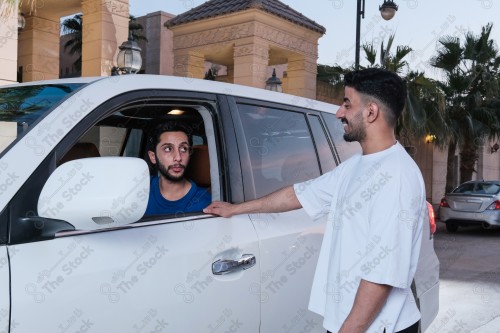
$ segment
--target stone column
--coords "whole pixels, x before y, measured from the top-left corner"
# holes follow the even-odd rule
[[[18,11],[16,6],[12,6],[14,7],[10,15],[0,17],[0,85],[15,83],[17,80],[17,49],[18,39],[17,16]],[[0,4],[0,12],[5,9],[6,3]]]
[[[144,28],[145,37],[151,42],[140,41],[138,45],[142,48],[143,68],[146,74],[152,74],[173,75],[173,69],[174,65],[173,56],[173,32],[164,27],[164,23],[175,16],[171,14],[160,11],[158,11],[139,18],[138,21]]]
[[[194,51],[176,50],[174,53],[174,75],[183,77],[203,79],[205,74],[205,67],[204,65],[205,61],[204,54],[198,51]]]
[[[226,82],[229,83],[234,83],[234,65],[228,65],[227,68],[227,78]]]
[[[267,71],[269,60],[269,44],[254,40],[243,44],[237,43],[234,47],[234,83],[244,85],[260,88],[265,88],[267,77]]]
[[[26,16],[26,27],[20,32],[18,45],[19,61],[18,66],[22,66],[22,81],[25,82],[59,78],[59,57],[60,35],[60,22],[38,16]]]
[[[111,69],[116,63],[116,56],[118,52],[118,47],[128,39],[129,7],[128,0],[82,0],[83,15],[82,50],[82,76],[105,76],[110,75]]]
[[[288,75],[288,85],[286,93],[312,99],[316,99],[316,87],[317,65],[317,61],[315,59],[300,55],[301,56],[293,56],[289,57],[288,62],[287,77]]]

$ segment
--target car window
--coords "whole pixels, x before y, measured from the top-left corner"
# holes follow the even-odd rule
[[[220,186],[219,170],[214,126],[212,116],[213,110],[216,106],[206,102],[187,104],[186,100],[182,104],[177,100],[173,102],[168,100],[157,102],[153,105],[144,105],[148,102],[138,101],[136,109],[128,103],[126,111],[119,107],[110,115],[104,118],[99,110],[95,111],[91,114],[96,119],[94,124],[89,128],[84,128],[87,124],[83,123],[72,131],[54,150],[55,156],[47,158],[31,177],[35,180],[26,182],[10,203],[11,235],[11,241],[15,242],[37,241],[36,236],[25,234],[21,220],[41,215],[37,207],[40,193],[46,181],[55,168],[71,160],[94,157],[117,156],[137,157],[145,160],[150,167],[150,176],[156,175],[157,171],[150,162],[147,154],[146,143],[149,132],[152,126],[162,121],[169,120],[178,120],[184,123],[193,136],[194,145],[190,163],[186,168],[185,174],[186,178],[191,179],[200,187],[207,189],[214,200],[220,200],[221,191]],[[182,116],[169,115],[169,110],[173,108],[181,108],[185,111]],[[164,219],[179,217],[180,211],[175,214],[164,214]],[[201,209],[196,212],[190,212],[186,215],[201,215]],[[105,108],[106,104],[99,107]],[[140,113],[135,112],[140,109]]]
[[[322,174],[334,169],[336,167],[336,163],[334,158],[334,154],[326,135],[325,130],[318,115],[309,115],[308,117],[311,128],[313,134],[316,147],[318,151],[318,155],[320,162]]]
[[[461,185],[454,190],[453,193],[468,194],[469,194],[473,193],[474,189],[474,183],[467,183]]]
[[[0,140],[0,153],[23,132],[27,131],[33,123],[41,117],[51,108],[84,84],[75,84],[57,84],[35,85],[20,86],[16,87],[0,88],[0,133],[2,133]]]
[[[474,193],[479,194],[498,194],[500,191],[500,184],[482,183],[477,183],[477,185],[475,189],[474,188]]]
[[[250,156],[251,169],[255,186],[255,195],[259,197],[274,191],[285,186],[300,182],[319,176],[320,172],[317,156],[311,135],[304,114],[299,112],[294,112],[266,107],[244,104],[239,104],[238,108],[240,115],[246,143]]]
[[[329,133],[332,140],[334,149],[337,153],[340,160],[339,163],[346,160],[356,153],[361,153],[361,148],[358,142],[347,142],[342,138],[345,132],[342,124],[340,120],[336,118],[336,115],[334,114],[323,112],[321,115],[325,122]]]

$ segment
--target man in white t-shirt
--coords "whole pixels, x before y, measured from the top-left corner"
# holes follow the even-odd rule
[[[363,154],[353,156],[335,169],[307,183],[286,187],[262,198],[239,204],[214,202],[203,211],[226,217],[238,214],[264,212],[279,212],[302,208],[313,218],[329,215],[311,293],[309,309],[324,317],[323,326],[330,332],[352,333],[363,332],[417,332],[420,315],[410,288],[416,268],[420,250],[423,222],[427,213],[424,183],[418,167],[404,149],[396,140],[394,130],[398,119],[404,107],[407,92],[405,84],[396,74],[380,69],[368,69],[349,73],[345,77],[345,100],[335,115],[344,123],[344,140],[360,142]]]

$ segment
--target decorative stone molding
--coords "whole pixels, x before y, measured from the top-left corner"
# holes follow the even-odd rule
[[[235,46],[234,49],[234,57],[238,57],[250,55],[256,55],[261,57],[262,58],[268,59],[269,57],[269,49],[268,45],[261,45],[254,43],[252,44],[248,44],[240,46]]]
[[[265,40],[272,42],[280,47],[317,58],[317,42],[311,42],[307,40],[293,35],[265,24],[257,22],[255,25],[255,30],[254,32],[255,36],[259,37]]]
[[[247,23],[211,29],[201,32],[195,32],[190,34],[174,37],[174,49],[180,49],[198,47],[213,44],[232,41],[241,38],[253,36],[253,32],[255,23],[251,23]]]
[[[246,23],[212,29],[201,32],[196,32],[174,37],[174,50],[178,49],[199,48],[211,44],[226,43],[243,38],[257,36],[282,48],[317,58],[317,41],[315,40],[312,42],[305,38],[298,37],[287,32],[259,22]]]
[[[82,12],[86,14],[90,14],[102,11],[110,13],[114,15],[125,17],[129,18],[129,8],[128,1],[126,2],[121,1],[117,0],[83,0],[82,3]]]
[[[317,72],[317,65],[315,61],[304,59],[301,59],[297,60],[290,60],[288,63],[287,71],[289,72],[302,70],[308,72],[316,74]]]
[[[192,66],[200,67],[204,67],[204,59],[205,58],[191,55],[175,55],[175,64],[184,64]]]
[[[26,19],[26,25],[25,30],[29,30],[33,29],[34,30],[41,31],[53,34],[59,35],[60,31],[60,24],[58,21],[54,21],[47,19],[39,17],[33,16],[28,16]]]

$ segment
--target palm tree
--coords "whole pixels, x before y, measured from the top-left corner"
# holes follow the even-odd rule
[[[78,54],[79,56],[75,61],[73,65],[78,72],[81,72],[82,56],[82,33],[83,29],[82,20],[82,14],[77,14],[71,18],[65,19],[62,23],[62,33],[66,35],[67,34],[72,34],[71,38],[64,43],[64,50],[69,52],[70,55]]]
[[[129,33],[131,40],[138,42],[139,41],[143,41],[148,42],[148,40],[143,34],[143,26],[139,23],[137,21],[136,17],[130,14],[129,19]]]
[[[0,16],[6,16],[10,15],[16,6],[20,8],[24,0],[2,0],[0,4]],[[36,0],[25,0],[28,4],[31,13],[36,12]]]
[[[500,134],[500,109],[494,107],[493,101],[499,93],[498,72],[500,61],[497,49],[490,37],[492,27],[491,23],[482,28],[481,34],[476,36],[471,32],[466,33],[463,44],[458,37],[446,36],[439,40],[441,46],[437,51],[437,55],[431,59],[431,65],[442,70],[445,74],[446,80],[442,86],[446,96],[446,115],[445,119],[448,129],[448,164],[447,171],[446,192],[451,191],[454,186],[452,169],[456,148],[460,147],[460,183],[472,179],[475,164],[479,156],[479,146],[482,141],[497,138]]]
[[[408,46],[397,46],[395,54],[391,52],[395,35],[389,37],[386,47],[382,41],[380,49],[378,65],[377,63],[377,51],[372,43],[364,44],[363,48],[370,67],[380,67],[394,72],[403,77],[407,83],[408,92],[405,109],[400,118],[396,130],[396,134],[402,142],[408,144],[421,137],[427,134],[432,133],[436,135],[436,142],[440,145],[443,140],[440,135],[443,131],[444,124],[443,120],[444,106],[444,94],[437,81],[427,78],[423,72],[410,71],[408,63],[405,59],[413,50]]]

